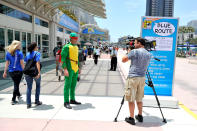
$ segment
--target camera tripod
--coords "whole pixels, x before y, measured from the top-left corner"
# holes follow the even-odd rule
[[[151,79],[150,74],[147,68],[146,75],[148,79],[148,83],[146,83],[148,86],[152,88],[157,102],[159,108],[163,119],[164,124],[165,123],[167,123],[166,119],[165,119],[161,109],[159,100],[156,93],[153,83]],[[119,114],[123,104],[124,104],[124,99],[125,95],[124,95],[121,102],[121,106],[120,107],[117,115],[114,120],[114,122],[117,122],[117,118]]]

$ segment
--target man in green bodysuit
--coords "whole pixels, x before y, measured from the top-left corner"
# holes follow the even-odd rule
[[[64,70],[65,81],[64,90],[64,107],[70,109],[72,109],[73,108],[69,105],[72,104],[76,104],[78,105],[82,103],[76,101],[75,98],[75,89],[77,81],[78,73],[80,73],[79,67],[78,56],[78,48],[77,43],[78,37],[76,33],[70,33],[70,43],[69,43],[65,45],[64,46],[61,53],[62,66]],[[70,102],[69,99],[69,93],[70,95]]]

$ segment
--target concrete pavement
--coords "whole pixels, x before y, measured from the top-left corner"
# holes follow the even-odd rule
[[[117,123],[113,122],[119,108],[120,104],[121,98],[117,97],[94,97],[78,96],[77,99],[81,101],[82,105],[77,106],[73,106],[72,110],[65,109],[63,106],[63,97],[61,96],[42,95],[41,98],[44,104],[40,106],[35,107],[34,104],[31,109],[26,109],[26,106],[22,100],[18,105],[11,105],[10,102],[11,95],[6,94],[2,94],[0,98],[4,98],[0,102],[1,113],[0,117],[0,127],[1,131],[16,130],[21,130],[19,131],[28,130],[36,130],[34,131],[43,130],[47,131],[50,130],[79,130],[115,130],[130,130],[134,129],[141,130],[165,130],[163,131],[180,130],[186,128],[192,130],[197,129],[197,122],[195,119],[182,109],[173,109],[163,108],[162,110],[166,119],[168,123],[162,123],[162,118],[160,112],[158,108],[150,108],[144,107],[143,116],[144,114],[144,123],[136,123],[136,126],[133,126],[124,122],[124,118],[129,115],[127,103],[124,104],[120,113]]]
[[[72,110],[65,109],[63,106],[63,81],[59,82],[55,75],[55,71],[54,69],[42,74],[42,80],[41,99],[44,105],[38,106],[34,106],[30,109],[26,109],[25,98],[26,86],[21,82],[21,91],[23,94],[23,99],[16,105],[10,105],[12,91],[13,87],[8,87],[0,91],[0,131],[10,131],[14,130],[27,131],[25,130],[34,131],[53,131],[55,130],[60,131],[67,130],[76,131],[109,130],[117,131],[121,130],[125,131],[130,130],[162,130],[167,131],[188,129],[192,131],[197,129],[197,120],[182,108],[173,109],[171,108],[162,108],[163,113],[168,123],[163,123],[162,120],[161,114],[158,108],[148,107],[144,107],[143,113],[144,119],[144,123],[136,123],[136,127],[125,122],[124,120],[129,114],[127,103],[124,104],[118,118],[118,122],[113,122],[120,106],[120,103],[122,99],[124,84],[123,70],[128,70],[122,66],[118,66],[118,70],[116,72],[112,71],[108,71],[110,65],[110,61],[106,59],[100,59],[97,66],[93,64],[93,60],[89,59],[88,60],[82,71],[81,77],[81,81],[77,84],[76,93],[77,94],[76,99],[82,102],[82,105],[74,106]],[[35,87],[34,86],[32,94],[34,94]],[[32,95],[32,100],[34,100],[34,95]],[[51,65],[52,68],[55,65]],[[137,115],[137,110],[135,112]]]

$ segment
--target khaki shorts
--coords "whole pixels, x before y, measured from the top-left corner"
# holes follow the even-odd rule
[[[138,102],[142,102],[142,100],[144,96],[144,91],[145,81],[145,77],[135,77],[131,78],[127,78],[125,90],[125,100],[130,102],[134,102],[136,100]]]

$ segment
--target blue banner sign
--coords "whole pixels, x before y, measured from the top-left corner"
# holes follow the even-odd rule
[[[176,44],[178,25],[178,19],[176,18],[155,17],[154,17],[142,17],[142,25],[141,36],[146,39],[152,41],[152,40],[156,40],[156,47],[151,52],[153,56],[154,57],[160,59],[160,61],[157,61],[153,59],[151,61],[148,68],[149,72],[155,88],[157,95],[166,96],[172,96],[173,87],[174,73],[175,60],[176,50]],[[145,95],[154,95],[154,94],[151,87],[148,87],[146,84],[145,89]]]
[[[82,31],[83,34],[95,34],[104,35],[105,33],[93,28],[89,28],[91,27],[87,28],[86,28],[83,30]]]
[[[74,31],[75,32],[79,32],[79,24],[68,16],[64,14],[60,17],[60,19],[59,24],[65,27]]]

